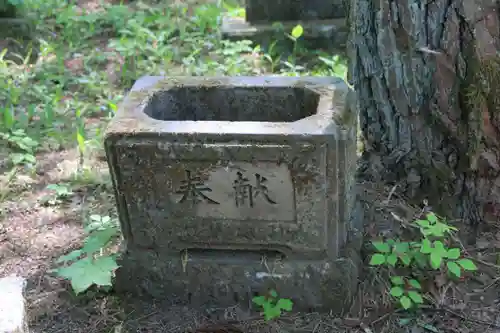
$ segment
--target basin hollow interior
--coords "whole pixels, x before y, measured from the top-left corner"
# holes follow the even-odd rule
[[[153,119],[165,121],[230,121],[263,122],[293,122],[314,115],[317,111],[320,95],[308,89],[291,87],[178,87],[158,92],[153,94],[143,112]]]

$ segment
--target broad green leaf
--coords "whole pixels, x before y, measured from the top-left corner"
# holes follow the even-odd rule
[[[420,249],[420,252],[424,254],[427,254],[431,253],[432,250],[432,246],[430,240],[426,239],[423,239],[422,241],[422,245]]]
[[[450,273],[459,278],[461,277],[461,270],[458,264],[457,263],[452,261],[448,261],[447,263],[447,267]]]
[[[370,262],[369,264],[373,266],[377,266],[386,263],[386,257],[382,254],[374,254],[371,258]]]
[[[399,257],[395,254],[393,253],[389,255],[386,258],[386,262],[390,265],[394,267],[396,265],[398,258]]]
[[[461,259],[456,262],[465,270],[468,271],[475,271],[478,269],[474,262],[472,260],[468,259]]]
[[[86,291],[88,289],[93,285],[93,281],[91,277],[87,275],[83,274],[79,275],[77,275],[70,279],[70,281],[72,288],[76,295]]]
[[[281,315],[281,310],[277,307],[272,307],[265,311],[264,312],[264,316],[266,321],[268,321],[278,317]]]
[[[429,221],[425,220],[416,220],[415,223],[421,227],[424,228],[428,228],[430,224]]]
[[[423,299],[420,293],[415,291],[408,291],[408,295],[411,300],[415,303],[417,304],[421,304],[423,303]]]
[[[401,287],[397,286],[391,288],[390,293],[392,296],[397,297],[397,298],[402,296],[404,291]]]
[[[78,129],[77,136],[77,140],[79,149],[82,153],[85,152],[85,139],[83,133],[79,130]]]
[[[390,247],[387,243],[381,242],[372,242],[372,244],[378,252],[385,253],[389,253],[390,251]]]
[[[430,256],[430,264],[432,268],[436,270],[440,268],[442,262],[442,258],[440,254],[437,252],[432,252]]]
[[[300,38],[303,34],[303,27],[300,25],[298,25],[293,28],[291,33],[292,37],[296,39]]]
[[[89,268],[89,273],[92,277],[95,284],[99,286],[112,286],[112,281],[111,281],[114,271],[119,267],[113,257],[103,256],[93,260],[93,264]]]
[[[267,301],[265,296],[256,296],[252,298],[253,303],[254,303],[259,306],[263,306],[263,304],[267,302]]]
[[[262,306],[264,313],[270,312],[271,309],[274,308],[273,304],[269,302],[269,301],[267,298],[266,300],[262,305]]]
[[[395,251],[399,253],[400,254],[405,253],[409,251],[409,243],[407,242],[400,242],[402,243],[397,243],[395,246]]]
[[[442,224],[437,224],[429,227],[426,231],[427,234],[430,235],[437,237],[443,237],[445,229],[444,229]]]
[[[421,229],[421,233],[426,237],[431,236],[433,235],[433,231],[432,230],[427,228],[428,229]]]
[[[293,302],[289,299],[280,299],[277,303],[277,307],[280,309],[287,311],[292,311],[293,306]]]
[[[4,124],[7,129],[12,129],[12,126],[13,128],[15,122],[14,113],[14,109],[11,107],[4,107],[2,111],[4,114],[3,120]]]
[[[113,257],[101,257],[95,260],[89,257],[76,261],[76,262],[69,266],[60,268],[56,270],[56,274],[66,279],[70,280],[73,289],[76,294],[83,292],[94,284],[101,286],[109,286],[113,285],[111,280],[114,270],[119,267]]]
[[[118,234],[118,228],[110,227],[105,229],[93,231],[87,238],[82,249],[83,252],[90,254],[94,253],[105,247],[112,238]]]
[[[459,258],[461,254],[460,251],[460,249],[456,248],[452,248],[447,251],[447,258],[455,260]]]
[[[61,263],[75,260],[76,259],[81,256],[83,252],[80,250],[75,250],[66,255],[64,255],[60,257],[56,260],[56,263]]]
[[[392,284],[397,285],[404,285],[404,279],[402,277],[398,276],[393,276],[395,277],[391,277],[391,280]]]
[[[428,264],[427,255],[420,252],[416,252],[415,254],[414,252],[414,258],[417,264],[420,268],[426,268]]]
[[[405,266],[409,266],[411,263],[412,257],[409,255],[405,253],[406,254],[403,254],[399,256],[400,260],[403,264]]]
[[[433,246],[434,248],[433,252],[437,252],[436,251],[442,256],[448,252],[445,249],[444,245],[442,241],[437,240],[433,242]]]
[[[412,306],[412,302],[410,298],[406,296],[402,296],[399,300],[400,300],[400,303],[405,310],[407,310]]]
[[[426,217],[429,222],[434,223],[438,222],[438,218],[437,217],[434,213],[430,212],[432,213],[428,213]]]
[[[414,279],[410,279],[409,282],[410,286],[411,286],[416,289],[421,289],[421,285],[418,281]]]

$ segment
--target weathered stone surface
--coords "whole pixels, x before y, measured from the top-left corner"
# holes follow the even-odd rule
[[[344,53],[349,33],[345,18],[338,18],[334,19],[299,21],[287,21],[281,22],[284,31],[290,33],[297,24],[303,25],[304,32],[300,41],[302,46],[314,49],[320,48],[331,50],[338,53]],[[291,43],[291,41],[284,35],[282,31],[278,32],[272,22],[263,22],[251,23],[242,18],[225,16],[222,21],[221,31],[223,38],[235,40],[244,39],[252,40],[255,43],[265,48],[277,41],[284,43]]]
[[[262,0],[247,0],[245,4],[246,10],[246,20],[251,23],[263,22],[268,23],[288,21],[313,20],[323,20],[339,18],[344,18],[346,15],[345,7],[342,0],[325,1],[323,0],[278,0],[274,1]]]
[[[331,78],[258,77],[208,78],[199,77],[175,78],[145,77],[138,81],[108,128],[105,139],[105,146],[114,183],[124,240],[122,267],[117,273],[117,289],[171,299],[175,295],[179,300],[198,304],[231,305],[247,296],[270,287],[276,288],[282,296],[294,298],[298,307],[315,308],[338,306],[348,301],[356,285],[357,267],[355,256],[345,257],[350,228],[350,217],[355,195],[351,191],[354,179],[356,155],[356,115],[353,106],[354,96],[342,80]]]
[[[24,292],[26,284],[26,280],[24,278],[15,276],[10,276],[8,277],[0,278],[0,333],[27,333],[28,329],[25,306]]]

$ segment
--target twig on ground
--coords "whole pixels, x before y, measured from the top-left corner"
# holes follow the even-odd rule
[[[488,285],[481,289],[479,290],[482,292],[483,292],[490,288],[498,282],[500,281],[500,277],[497,277],[491,281]]]
[[[473,322],[482,325],[495,328],[500,330],[500,325],[487,321],[475,318],[470,318],[447,307],[441,307],[437,308],[433,307],[424,307],[425,310],[442,312],[446,312],[452,315],[462,319],[469,322]]]
[[[379,322],[383,321],[384,320],[388,317],[389,317],[394,314],[400,311],[398,310],[393,310],[386,312],[386,313],[374,320],[369,324],[369,326],[373,326]]]

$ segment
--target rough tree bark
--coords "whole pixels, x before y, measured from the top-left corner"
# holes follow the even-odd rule
[[[362,161],[364,176],[375,180],[398,185],[405,195],[419,203],[426,198],[434,210],[448,217],[460,219],[474,227],[490,221],[498,221],[500,216],[500,8],[498,0],[351,0],[349,18],[351,33],[348,47],[351,62],[349,80],[358,93],[364,150]]]

